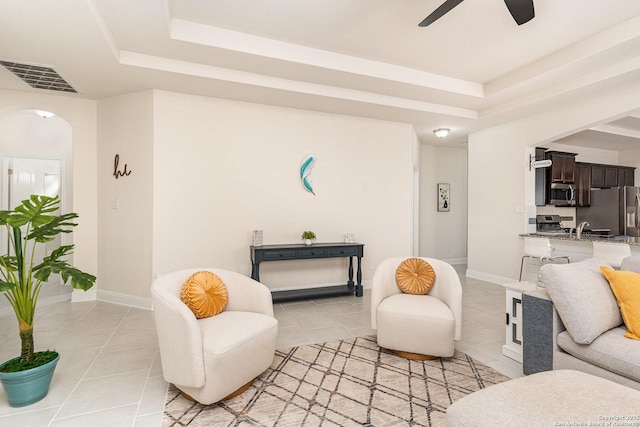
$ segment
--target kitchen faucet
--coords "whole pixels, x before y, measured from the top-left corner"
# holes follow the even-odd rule
[[[587,222],[583,222],[579,224],[576,229],[576,239],[580,239],[583,229],[585,226],[589,226],[589,223]]]

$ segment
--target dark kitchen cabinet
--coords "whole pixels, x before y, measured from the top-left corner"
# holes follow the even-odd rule
[[[618,170],[618,187],[629,186],[635,186],[635,181],[634,177],[635,173],[635,168],[620,167]]]
[[[610,187],[614,187],[618,186],[618,169],[616,166],[598,165],[592,165],[592,179],[591,183],[592,187],[599,188]]]
[[[607,187],[613,187],[618,185],[618,168],[616,167],[606,167],[605,169],[605,173],[604,186]]]
[[[592,170],[591,165],[588,164],[576,163],[575,169],[576,191],[576,206],[581,207],[585,207],[590,206],[591,196],[591,174]]]
[[[603,188],[623,186],[634,186],[634,168],[616,166],[612,165],[591,165],[591,186],[594,188]]]
[[[576,154],[560,152],[551,152],[547,151],[545,154],[546,158],[551,160],[552,164],[550,168],[550,182],[555,183],[574,183],[575,179],[575,158]]]
[[[592,178],[591,182],[591,186],[595,188],[604,187],[605,177],[605,166],[591,165],[591,174]]]
[[[575,190],[576,207],[587,207],[591,205],[591,189],[596,188],[635,186],[635,168],[633,167],[577,162],[573,161],[573,175]],[[548,203],[550,182],[554,175],[550,168],[541,169],[536,169],[536,206],[541,206]],[[566,162],[560,158],[576,158],[571,153],[551,152],[546,152],[536,147],[536,158],[552,159],[552,166],[556,165],[555,178],[560,178],[557,171],[571,166],[570,162]],[[565,173],[564,180],[568,179]],[[542,173],[543,169],[547,173]]]

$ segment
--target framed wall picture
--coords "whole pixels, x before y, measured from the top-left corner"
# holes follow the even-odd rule
[[[438,201],[438,205],[437,210],[440,212],[448,212],[450,209],[450,184],[446,183],[438,183],[437,185]]]

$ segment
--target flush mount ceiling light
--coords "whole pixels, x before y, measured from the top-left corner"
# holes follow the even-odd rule
[[[50,118],[54,116],[55,114],[51,112],[44,110],[34,110],[37,115],[43,118]]]
[[[433,131],[436,136],[440,138],[444,138],[445,137],[450,133],[451,129],[447,128],[438,128],[440,129],[436,129]]]

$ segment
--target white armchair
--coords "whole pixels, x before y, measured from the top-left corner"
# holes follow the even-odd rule
[[[420,258],[432,265],[436,276],[435,283],[427,295],[403,294],[396,283],[395,275],[397,267],[408,257],[396,257],[385,260],[377,268],[372,279],[371,320],[372,329],[377,330],[377,341],[379,346],[393,351],[400,355],[411,359],[424,360],[439,357],[451,357],[454,353],[454,340],[460,340],[462,328],[462,287],[457,273],[453,267],[444,261],[430,258]]]
[[[254,379],[268,368],[273,361],[279,324],[273,315],[272,297],[269,289],[262,284],[236,272],[212,268],[182,270],[166,274],[154,280],[151,290],[164,379],[179,388],[186,397],[204,404],[211,404],[239,394],[248,388]],[[185,280],[194,273],[203,270],[207,270],[217,275],[225,284],[228,294],[228,302],[224,311],[213,317],[197,319],[191,311],[180,299],[180,291]]]

